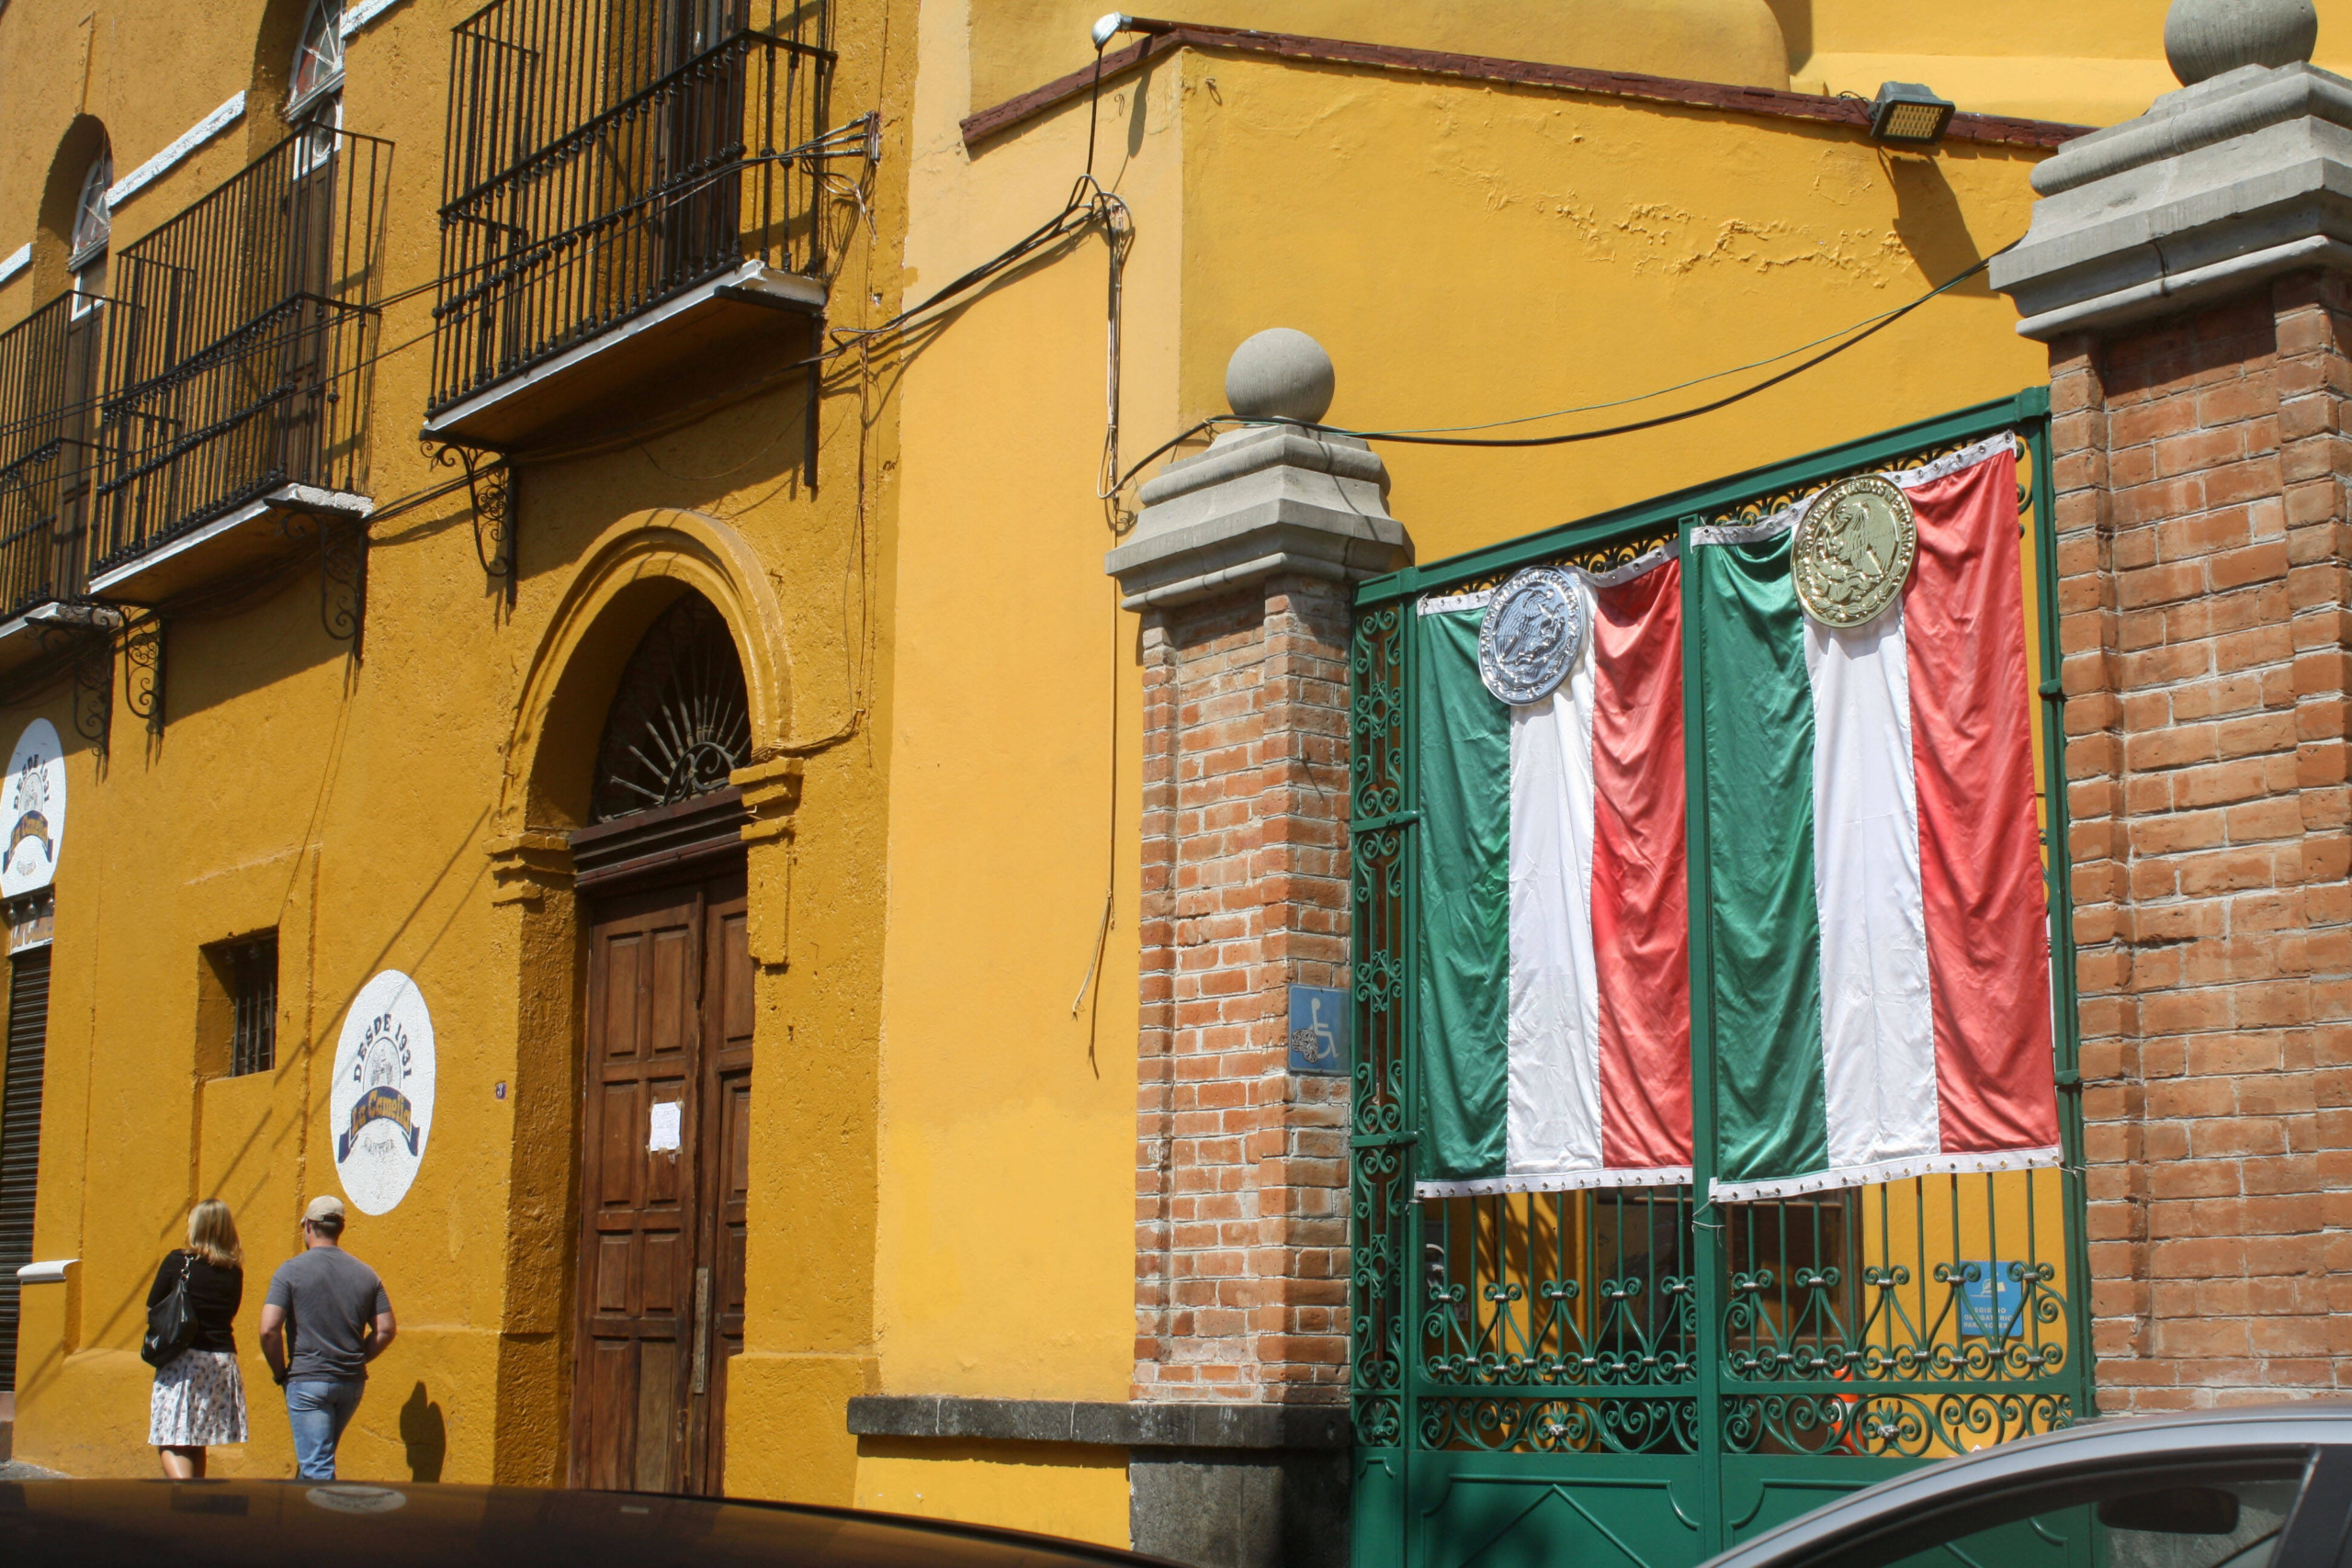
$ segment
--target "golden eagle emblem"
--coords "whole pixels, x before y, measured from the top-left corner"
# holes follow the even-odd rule
[[[1845,479],[1820,493],[1804,517],[1792,547],[1791,565],[1795,592],[1806,613],[1818,622],[1838,628],[1858,627],[1876,618],[1899,596],[1910,574],[1917,552],[1916,517],[1906,495],[1888,479],[1873,473]]]

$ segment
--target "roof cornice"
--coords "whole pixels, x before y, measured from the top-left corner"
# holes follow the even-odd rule
[[[1867,130],[1870,107],[1861,100],[1290,34],[1183,23],[1152,23],[1156,28],[1130,45],[1103,54],[1099,68],[1091,64],[968,117],[960,127],[967,149],[1036,118],[1161,55],[1189,48],[1545,88],[1588,95],[1712,108],[1752,115],[1831,123]],[[1952,118],[1946,140],[2050,150],[2090,131],[2090,127],[2018,118],[1962,113]]]

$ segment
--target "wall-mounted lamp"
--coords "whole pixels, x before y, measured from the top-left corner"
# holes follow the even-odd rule
[[[1136,17],[1122,13],[1113,12],[1104,15],[1091,26],[1091,38],[1095,49],[1101,52],[1118,33],[1161,34],[1172,31],[1177,24],[1166,20]]]
[[[1930,147],[1941,141],[1957,106],[1939,96],[1924,85],[1885,82],[1871,105],[1871,136],[1879,141],[1904,146]]]

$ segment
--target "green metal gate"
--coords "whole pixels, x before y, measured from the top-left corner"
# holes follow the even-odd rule
[[[1363,586],[1352,651],[1354,970],[1351,1315],[1355,1568],[1510,1568],[1533,1563],[1681,1568],[1904,1466],[2067,1424],[2091,1408],[2072,931],[2068,916],[2063,757],[2046,389],[2041,389]],[[1489,587],[1526,565],[1564,562],[1605,571],[1698,527],[1757,522],[1838,477],[1912,467],[2005,430],[2016,433],[2041,694],[2037,713],[2064,1164],[2057,1169],[1926,1178],[1770,1202],[1709,1205],[1689,1187],[1414,1200],[1421,1099],[1413,1023],[1417,784],[1408,763],[1419,598]],[[1712,1074],[1693,1071],[1697,1193],[1709,1179]],[[2010,1568],[2067,1562],[2064,1541],[2027,1534]],[[1706,988],[1693,987],[1693,1051],[1702,1067],[1713,1053]],[[1703,877],[1704,790],[1692,787],[1692,866]],[[1696,701],[1696,638],[1686,641],[1686,701]]]

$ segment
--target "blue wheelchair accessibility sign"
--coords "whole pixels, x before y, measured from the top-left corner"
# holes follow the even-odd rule
[[[1288,1069],[1293,1074],[1344,1076],[1349,1069],[1347,991],[1343,988],[1293,986],[1288,990],[1289,1020]]]

